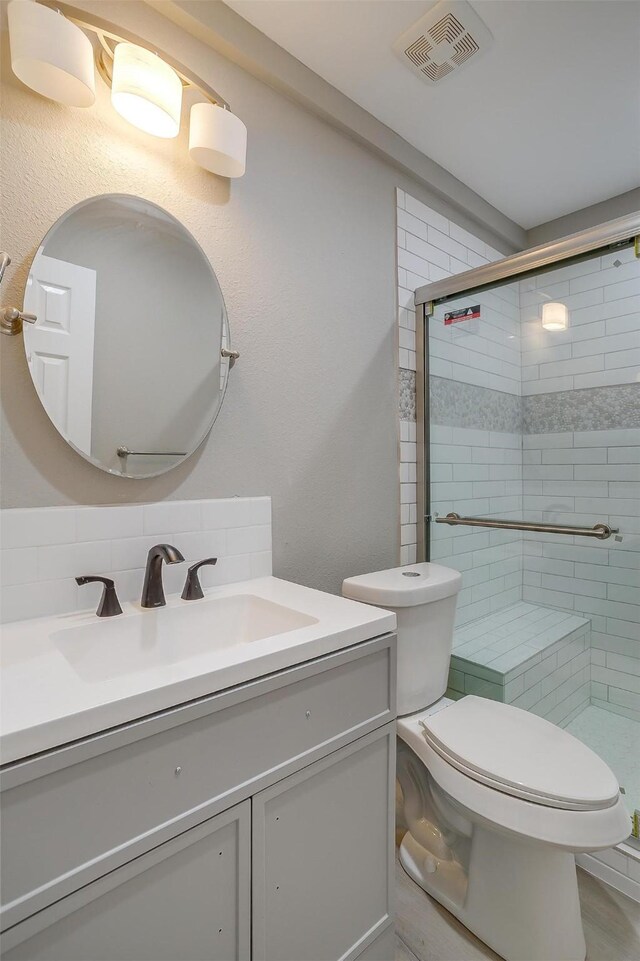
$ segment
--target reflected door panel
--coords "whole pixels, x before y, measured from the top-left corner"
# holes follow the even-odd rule
[[[90,450],[91,441],[96,285],[96,271],[40,254],[29,280],[37,321],[30,332],[27,359],[33,379],[41,399],[52,421],[61,433],[79,450]]]

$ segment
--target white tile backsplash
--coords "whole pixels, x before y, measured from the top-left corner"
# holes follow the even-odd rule
[[[78,587],[72,579],[41,581],[12,586],[2,586],[1,591],[1,611],[2,621],[6,622],[49,615],[67,613],[78,609]],[[95,592],[96,603],[100,594]]]
[[[0,543],[3,548],[18,548],[39,546],[49,544],[66,544],[75,542],[77,525],[76,510],[68,508],[58,508],[54,510],[47,508],[37,508],[33,509],[14,509],[0,512]]]
[[[100,539],[110,540],[122,537],[132,537],[143,534],[143,508],[138,506],[110,506],[109,508],[99,507],[89,507],[79,508],[73,512],[76,518],[77,540],[82,541],[94,541]]]
[[[184,501],[180,502],[163,502],[143,506],[143,534],[156,534],[169,530],[177,530],[186,532],[200,530],[202,525],[202,505],[197,501]]]
[[[207,587],[271,574],[271,501],[269,497],[165,502],[141,505],[62,508],[7,509],[0,511],[0,557],[1,567],[0,596],[2,621],[8,621],[87,609],[96,605],[101,589],[99,585],[76,586],[75,577],[84,574],[103,574],[113,577],[121,600],[137,600],[141,592],[147,552],[155,543],[168,542],[179,548],[189,564],[212,555],[219,558],[215,567],[202,568],[201,581]],[[165,566],[164,579],[167,592],[181,591],[186,572],[186,564]]]
[[[29,547],[27,548],[7,548],[0,551],[0,585],[10,586],[28,583],[32,580],[38,564],[38,547]]]

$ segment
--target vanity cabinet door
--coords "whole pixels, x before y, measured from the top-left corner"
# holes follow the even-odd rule
[[[245,802],[176,837],[4,933],[2,961],[142,961],[250,961],[250,800]]]
[[[253,800],[253,961],[350,961],[360,956],[388,928],[393,916],[392,904],[395,744],[394,724],[387,725],[256,795]]]

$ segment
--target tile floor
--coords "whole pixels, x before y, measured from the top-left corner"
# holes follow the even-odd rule
[[[395,961],[500,961],[499,957],[465,928],[451,915],[412,881],[396,860],[397,896],[396,945]],[[578,869],[578,877],[587,949],[587,961],[637,961],[640,957],[640,905]]]
[[[586,708],[568,724],[567,730],[594,750],[611,768],[625,792],[625,799],[630,814],[636,809],[640,809],[640,722],[616,714],[592,705]]]

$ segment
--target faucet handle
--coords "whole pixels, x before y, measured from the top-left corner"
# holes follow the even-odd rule
[[[96,612],[97,617],[108,617],[122,614],[122,610],[116,593],[114,580],[103,576],[80,576],[75,578],[77,584],[82,585],[94,582],[100,582],[105,586]]]
[[[200,561],[189,567],[183,591],[181,597],[185,600],[201,599],[204,595],[199,579],[198,572],[201,567],[207,565],[215,565],[218,558],[212,557]]]

